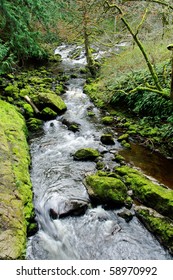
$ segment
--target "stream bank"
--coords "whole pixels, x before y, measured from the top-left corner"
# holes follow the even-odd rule
[[[0,155],[1,153],[0,160],[0,259],[21,259],[25,257],[27,230],[34,215],[32,200],[32,188],[29,171],[30,160],[29,147],[27,141],[27,130],[25,121],[22,115],[18,112],[14,106],[4,101],[0,100]]]

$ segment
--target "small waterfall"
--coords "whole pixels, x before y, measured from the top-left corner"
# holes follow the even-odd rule
[[[44,124],[44,134],[31,140],[31,148],[32,164],[31,177],[33,185],[35,210],[38,227],[38,232],[28,240],[27,253],[27,259],[57,259],[61,260],[76,259],[115,259],[119,260],[128,259],[172,259],[168,252],[163,249],[158,242],[141,224],[135,216],[129,223],[117,215],[117,211],[108,211],[99,206],[95,208],[91,207],[87,192],[82,182],[87,173],[93,173],[96,167],[94,162],[82,162],[74,161],[72,155],[77,150],[84,147],[89,147],[104,151],[105,147],[100,143],[100,136],[104,133],[105,129],[99,122],[100,116],[98,111],[83,92],[83,85],[85,81],[83,77],[69,79],[66,93],[62,96],[67,106],[67,110],[65,114],[52,121],[49,121]],[[72,73],[85,65],[86,61],[83,51],[78,59],[75,60],[70,58],[70,53],[77,47],[63,45],[56,50],[62,57],[62,66],[65,72]],[[79,123],[80,129],[75,133],[69,130],[63,123],[63,119],[73,122]],[[90,118],[88,115],[88,108],[93,108],[96,117]],[[120,145],[116,139],[113,148],[115,151],[120,149]],[[105,155],[105,162],[110,161]]]

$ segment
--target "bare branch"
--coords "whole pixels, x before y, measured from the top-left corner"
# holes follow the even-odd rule
[[[136,35],[137,36],[139,32],[139,31],[143,24],[146,18],[148,11],[148,6],[145,10],[145,12],[143,16],[142,15],[142,19],[137,28]]]

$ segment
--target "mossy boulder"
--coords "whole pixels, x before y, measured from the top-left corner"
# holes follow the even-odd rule
[[[60,96],[56,95],[54,92],[49,90],[50,91],[38,92],[33,96],[33,100],[36,105],[40,110],[40,111],[47,107],[48,107],[54,111],[58,114],[62,114],[67,109],[66,105]]]
[[[94,175],[90,175],[85,178],[85,182],[84,182],[88,191],[89,195],[91,199],[99,203],[109,203],[110,206],[119,206],[124,205],[124,203],[127,197],[127,189],[124,183],[119,179],[111,177],[101,176],[100,176],[96,174]]]
[[[22,116],[15,108],[15,107],[1,100],[0,101],[0,174],[0,259],[20,259],[24,257],[25,251],[27,227],[30,219],[33,215],[32,192],[29,172],[30,158],[28,145],[26,140],[27,132],[25,122]]]
[[[93,161],[97,159],[100,155],[99,151],[92,148],[81,148],[83,149],[79,149],[78,152],[77,150],[73,156],[74,160],[88,161],[89,160]]]
[[[121,174],[122,178],[127,186],[132,190],[136,199],[137,199],[145,205],[154,209],[161,214],[167,216],[172,219],[173,219],[173,190],[169,189],[166,188],[153,182],[147,178],[140,172],[130,167],[126,166],[116,167],[116,171],[120,176]]]
[[[171,254],[173,254],[173,222],[168,218],[166,218],[158,213],[154,210],[153,209],[142,206],[135,206],[135,211],[138,218],[139,218],[149,231],[153,233],[157,238],[160,242],[162,244],[168,249]]]

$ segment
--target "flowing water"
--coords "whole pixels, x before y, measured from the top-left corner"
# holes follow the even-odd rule
[[[85,81],[81,75],[77,78],[69,79],[66,93],[62,96],[67,105],[67,109],[66,113],[55,120],[44,123],[44,135],[33,138],[31,142],[32,168],[31,173],[34,195],[34,201],[36,217],[39,229],[37,233],[28,239],[27,254],[27,259],[104,259],[115,259],[120,260],[127,259],[173,259],[170,255],[144,227],[135,216],[129,223],[117,215],[117,211],[108,211],[99,206],[95,208],[91,207],[87,192],[83,184],[83,180],[87,173],[93,173],[96,167],[94,162],[84,162],[74,161],[72,155],[79,149],[85,147],[95,148],[104,153],[104,160],[109,169],[115,166],[115,162],[111,161],[112,151],[116,152],[121,148],[119,143],[115,140],[115,145],[107,147],[100,143],[100,136],[106,131],[105,127],[100,124],[100,115],[98,111],[83,92],[83,85]],[[61,54],[63,60],[62,67],[67,74],[79,73],[79,69],[85,65],[85,57],[81,55],[80,59],[74,61],[68,57],[73,47],[64,46],[58,48],[56,52]],[[80,130],[75,133],[69,130],[62,122],[63,118],[71,122],[75,121],[80,124]],[[76,215],[75,211],[71,212],[75,207],[83,209],[80,215]],[[92,109],[96,115],[92,118],[88,116],[88,111]]]

